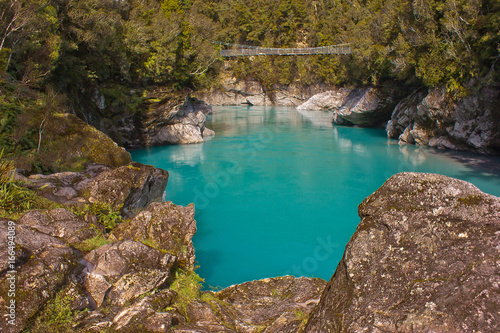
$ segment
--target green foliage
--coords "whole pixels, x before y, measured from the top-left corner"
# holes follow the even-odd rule
[[[72,299],[70,295],[66,294],[63,290],[57,294],[55,298],[48,302],[35,321],[33,326],[30,330],[30,333],[38,333],[55,332],[66,333],[74,332],[73,324],[75,323],[76,312],[71,310],[70,306]]]
[[[173,290],[177,293],[175,304],[178,309],[185,314],[186,312],[187,306],[191,301],[195,299],[200,298],[200,290],[204,281],[200,276],[193,271],[187,271],[177,268],[175,271],[174,279],[169,288]]]
[[[83,218],[88,221],[92,221],[94,218],[108,230],[113,230],[118,224],[123,222],[123,218],[120,212],[121,207],[115,207],[111,204],[107,203],[96,202],[88,205],[73,207],[72,208],[73,213],[78,216]]]
[[[105,237],[104,237],[100,231],[95,237],[86,240],[79,244],[74,245],[75,248],[84,253],[86,253],[96,249],[104,245],[111,243],[112,242]]]
[[[36,193],[25,187],[21,186],[20,182],[16,182],[14,179],[15,168],[13,162],[3,158],[4,150],[0,151],[0,217],[16,217],[31,209],[53,208],[54,204],[44,198],[38,197]]]
[[[0,67],[19,83],[14,93],[2,85],[1,90],[11,92],[16,98],[0,97],[1,115],[0,143],[16,154],[31,152],[38,145],[37,137],[44,106],[30,102],[27,96],[52,84],[76,99],[90,99],[98,87],[106,98],[104,115],[111,124],[125,115],[134,114],[140,105],[141,97],[127,92],[138,86],[163,85],[181,90],[187,88],[198,89],[217,84],[223,65],[213,41],[272,47],[312,47],[343,43],[352,44],[353,54],[349,56],[259,57],[233,59],[228,62],[238,78],[252,78],[261,82],[270,95],[282,86],[297,83],[304,85],[323,83],[344,85],[377,84],[389,80],[397,80],[410,85],[436,86],[445,84],[451,90],[460,92],[471,79],[480,78],[486,83],[499,82],[498,67],[500,63],[500,4],[498,0],[351,0],[347,1],[281,0],[135,0],[123,1],[107,0],[69,1],[41,0],[0,0],[0,37],[6,41],[0,46]],[[48,157],[28,159],[47,168]],[[87,108],[95,108],[95,101],[79,100]]]

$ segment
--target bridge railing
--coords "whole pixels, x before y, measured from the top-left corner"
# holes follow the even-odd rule
[[[225,50],[220,50],[220,55],[223,57],[250,56],[271,55],[281,55],[285,56],[290,55],[307,55],[330,54],[351,54],[351,48],[350,44],[342,44],[329,46],[306,48],[275,48],[253,47],[235,44],[223,44],[226,45],[234,45],[236,48]]]

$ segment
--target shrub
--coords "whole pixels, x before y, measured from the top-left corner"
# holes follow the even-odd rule
[[[31,333],[43,333],[50,332],[67,333],[74,332],[73,325],[76,312],[71,310],[70,303],[71,305],[71,296],[67,295],[63,290],[57,294],[55,298],[48,302],[35,321],[32,328],[28,331]]]
[[[187,309],[187,305],[192,301],[200,297],[200,290],[204,281],[198,274],[193,271],[187,271],[177,268],[175,272],[175,278],[171,284],[169,288],[177,292],[175,304],[180,311],[185,314]]]
[[[6,217],[19,214],[31,209],[38,208],[49,208],[55,204],[43,198],[38,197],[36,193],[27,188],[20,186],[20,183],[14,180],[15,169],[13,163],[3,158],[4,149],[0,153],[0,216]]]
[[[83,218],[88,221],[93,217],[97,218],[97,221],[103,225],[108,231],[113,230],[119,223],[123,222],[123,218],[121,215],[119,210],[121,207],[115,209],[112,204],[106,203],[97,202],[92,204],[81,207],[73,207],[72,210],[76,215]]]

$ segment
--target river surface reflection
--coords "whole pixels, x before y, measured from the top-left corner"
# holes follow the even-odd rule
[[[387,139],[384,129],[367,129],[332,126],[330,113],[317,111],[310,112],[280,107],[226,107],[216,108],[206,126],[216,131],[216,137],[202,144],[158,147],[132,151],[133,160],[168,170],[170,175],[165,198],[181,205],[195,203],[198,230],[194,240],[200,276],[206,279],[206,285],[223,287],[250,280],[287,274],[330,278],[343,254],[344,248],[359,222],[357,207],[361,201],[378,188],[390,177],[399,172],[409,171],[438,173],[470,181],[484,191],[494,195],[500,196],[500,161],[496,158],[488,158],[466,153],[445,152],[421,147],[397,145],[397,141]]]

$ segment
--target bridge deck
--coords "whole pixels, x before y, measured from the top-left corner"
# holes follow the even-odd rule
[[[350,44],[344,44],[329,46],[306,48],[275,48],[253,47],[244,45],[219,43],[225,45],[231,45],[236,48],[225,50],[220,50],[220,55],[223,57],[252,56],[269,55],[280,55],[284,56],[291,55],[309,55],[332,54],[351,54],[351,48]]]

